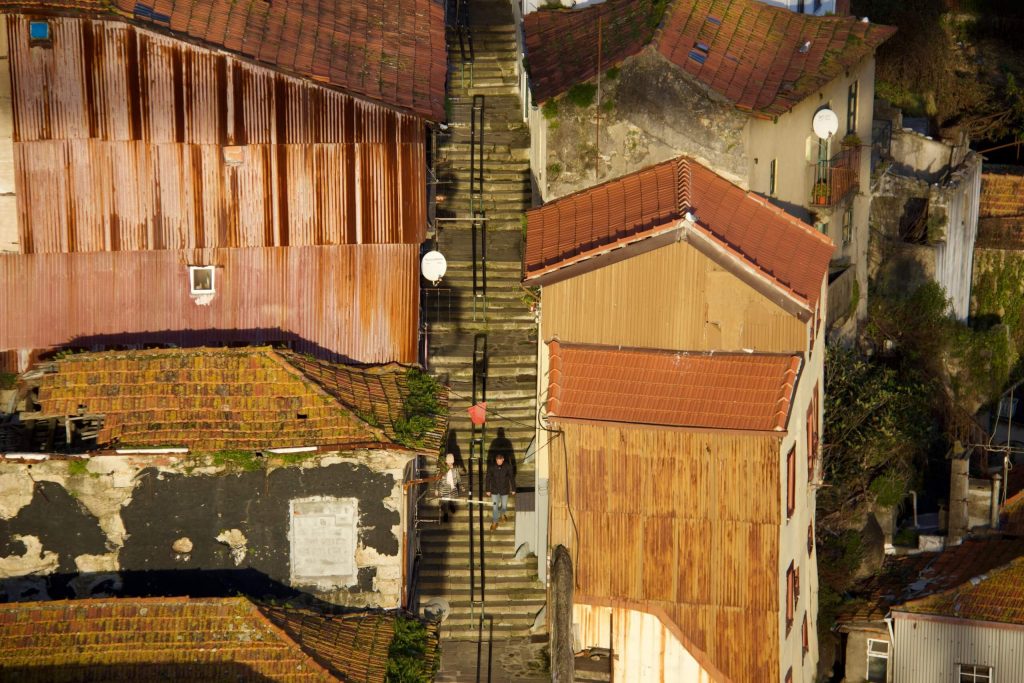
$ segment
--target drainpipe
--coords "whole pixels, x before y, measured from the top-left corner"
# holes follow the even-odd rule
[[[998,529],[999,525],[1000,494],[1001,490],[1001,483],[1003,478],[1001,474],[995,473],[992,478],[991,485],[990,520],[990,527],[993,529]]]

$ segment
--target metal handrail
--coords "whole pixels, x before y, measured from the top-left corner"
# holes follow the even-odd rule
[[[474,525],[474,515],[470,511],[469,518],[471,601],[475,608],[476,603],[484,603],[486,591],[484,512],[485,506],[480,505],[477,510],[477,529]],[[472,376],[472,395],[473,405],[486,401],[487,385],[487,369],[488,357],[486,333],[477,333],[474,337]],[[474,461],[478,462],[477,475],[477,494],[485,493],[485,460],[484,445],[486,434],[486,422],[482,425],[472,424],[470,444],[469,475],[471,484],[469,499],[473,498],[472,484],[474,475],[473,468]],[[479,592],[480,596],[477,600],[477,589],[475,559],[476,545],[475,532],[479,534],[480,573]]]
[[[847,197],[850,192],[859,188],[860,152],[860,147],[848,147],[829,159],[816,162],[814,180],[811,200],[813,204],[821,206],[834,206]]]
[[[486,215],[483,206],[484,180],[484,151],[485,131],[484,127],[485,107],[485,96],[474,94],[471,113],[470,138],[471,153],[470,180],[470,205],[473,222],[472,232],[473,281],[474,311],[475,316],[477,299],[482,297],[485,311],[487,306],[487,238]]]

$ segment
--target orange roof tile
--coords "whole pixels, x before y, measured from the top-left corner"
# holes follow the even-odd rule
[[[678,225],[688,211],[696,218],[695,232],[722,248],[734,265],[751,270],[814,308],[835,246],[827,237],[752,192],[747,192],[688,157],[680,157],[560,198],[527,213],[526,280],[536,279],[560,269],[583,262],[611,249],[637,244]]]
[[[652,14],[591,7],[580,10],[537,11],[524,22],[531,81],[536,99],[543,101],[561,93],[575,83],[593,77],[597,71],[597,44],[595,25],[600,17],[623,24],[628,40],[616,34],[602,41],[603,69],[638,51],[649,40],[663,57],[733,103],[739,109],[773,117],[787,111],[817,89],[869,55],[896,31],[893,27],[865,23],[848,16],[817,16],[801,14],[754,0],[677,0],[668,8],[661,26],[650,41],[646,28]]]
[[[1007,172],[991,173],[987,172],[982,174],[982,185],[979,206],[979,222],[976,246],[984,248],[1024,249],[1024,175]]]
[[[971,620],[1024,624],[1024,557],[1019,556],[1007,563],[979,574],[949,590],[906,603],[900,607],[898,611],[922,614],[931,614]]]
[[[371,613],[341,617],[288,608],[261,607],[245,598],[145,598],[16,603],[0,606],[0,678],[29,682],[63,680],[178,680],[287,681],[291,682],[351,680],[384,682],[389,648],[394,635],[396,617]],[[428,660],[436,657],[436,636],[427,638],[433,649],[427,653]]]
[[[376,370],[352,368],[345,370],[350,378],[372,388],[373,398],[356,398],[333,394],[304,372],[319,368],[322,373],[341,368],[328,363],[311,363],[294,354],[265,347],[252,348],[125,351],[76,354],[45,364],[38,380],[39,416],[104,415],[103,427],[96,439],[98,446],[186,446],[199,453],[238,449],[249,450],[290,447],[397,443],[392,422],[400,415],[408,389],[404,385],[405,369],[398,366]],[[436,432],[443,431],[444,416],[439,416]],[[392,425],[384,430],[367,423]]]
[[[597,47],[600,33],[603,67],[607,68],[638,52],[651,40],[661,16],[656,10],[657,3],[644,0],[608,0],[579,10],[563,9],[544,9],[524,15],[523,24],[531,87],[536,98],[542,102],[565,91],[573,84],[589,80],[597,74]]]
[[[577,419],[692,428],[772,431],[785,431],[801,364],[800,355],[700,353],[631,349],[554,342],[549,343],[550,359],[548,414],[553,419]]]
[[[910,601],[921,599],[967,583],[972,579],[1012,562],[1024,555],[1024,539],[994,539],[968,540],[939,552],[931,552],[899,557],[887,557],[882,571],[860,583],[852,591],[855,601],[840,610],[836,621],[842,625],[881,621],[891,609]]]
[[[369,0],[187,0],[65,0],[46,2],[28,0],[0,0],[0,11],[15,12],[19,11],[74,10],[119,16],[137,24],[217,47],[273,67],[438,121],[443,120],[447,62],[447,54],[443,4],[434,0],[407,0],[403,2],[376,2]]]

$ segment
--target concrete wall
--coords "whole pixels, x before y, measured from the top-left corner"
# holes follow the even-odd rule
[[[87,597],[103,594],[210,594],[241,592],[256,596],[288,597],[301,593],[341,605],[395,608],[401,600],[402,472],[409,455],[381,450],[318,457],[297,465],[247,471],[214,466],[205,461],[169,456],[100,456],[72,465],[66,460],[0,464],[0,538],[7,539],[0,549],[0,599]],[[295,512],[311,512],[311,505],[326,506],[329,516],[346,507],[358,509],[347,540],[331,529],[320,539],[314,529],[304,529]],[[354,554],[343,555],[347,541],[355,546]]]
[[[7,40],[8,15],[0,15],[0,252],[19,252],[18,219],[15,192],[15,178],[13,152],[13,113],[11,91],[11,78],[10,63]]]
[[[1024,682],[1024,627],[1010,624],[991,624],[946,618],[929,619],[926,615],[916,615],[894,611],[895,648],[892,661],[894,683],[941,683],[958,681],[958,664],[992,665],[995,683]]]
[[[930,208],[946,215],[945,239],[936,245],[935,264],[935,280],[942,285],[951,301],[954,315],[962,321],[969,317],[973,267],[974,247],[977,234],[980,197],[982,160],[980,155],[972,152],[945,183],[938,187],[933,186],[930,199]]]
[[[796,447],[796,506],[792,516],[780,524],[778,557],[779,585],[780,683],[788,669],[793,668],[793,682],[813,683],[816,679],[818,655],[817,629],[818,601],[817,547],[808,552],[808,530],[815,518],[817,486],[808,466],[807,414],[816,391],[818,396],[819,438],[823,427],[825,334],[818,332],[802,369],[791,407],[787,435],[782,441],[780,453],[780,491],[781,511],[787,508],[787,455],[791,448]],[[800,589],[790,633],[786,634],[786,574],[791,561],[799,571]],[[808,620],[808,653],[803,655],[801,625],[805,614]],[[820,472],[822,454],[819,444],[817,466]],[[828,293],[823,290],[823,305]]]
[[[778,204],[795,216],[809,222],[823,223],[825,232],[837,246],[833,259],[851,264],[855,267],[860,296],[855,321],[862,320],[867,312],[867,283],[868,275],[867,252],[869,240],[870,190],[870,156],[868,152],[872,126],[874,94],[874,58],[870,57],[801,102],[790,111],[771,121],[752,118],[748,134],[747,149],[749,185],[753,191],[769,195],[770,161],[777,158],[776,191],[772,196]],[[850,203],[832,208],[813,207],[817,217],[812,221],[809,212],[814,179],[818,140],[812,129],[813,116],[823,107],[831,108],[839,119],[839,129],[830,143],[829,158],[841,151],[840,141],[847,133],[848,89],[853,82],[858,82],[858,91],[855,134],[862,140],[859,175],[859,188]],[[849,241],[844,241],[842,224],[845,208],[853,205],[852,229]]]
[[[882,628],[878,630],[850,630],[847,635],[847,641],[845,655],[844,683],[860,683],[867,680],[867,643],[868,639],[890,642],[890,638],[887,629]],[[892,659],[890,659],[887,675],[887,680],[892,682]],[[890,654],[892,649],[890,644]]]

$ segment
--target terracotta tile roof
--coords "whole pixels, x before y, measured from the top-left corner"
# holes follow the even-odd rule
[[[59,0],[55,3],[26,0],[0,0],[0,12],[66,10],[117,15],[139,25],[161,30],[225,50],[296,75],[310,79],[438,121],[443,121],[447,60],[443,2],[436,0],[407,0],[403,2],[377,2],[370,0],[209,0]]]
[[[890,610],[905,603],[940,593],[969,582],[973,578],[992,571],[1024,556],[1024,539],[997,539],[968,540],[939,552],[932,552],[900,557],[887,557],[882,571],[857,585],[852,592],[855,600],[840,611],[836,621],[842,625],[882,621]]]
[[[1024,557],[1019,556],[1005,564],[975,575],[965,582],[949,590],[906,603],[899,610],[913,613],[941,615],[963,619],[1020,624],[1024,624]]]
[[[384,682],[388,649],[393,638],[395,618],[378,613],[338,617],[287,608],[263,608],[244,598],[143,598],[17,603],[0,605],[0,678],[30,682],[64,680],[179,680],[286,681],[291,682],[352,680]],[[427,657],[436,657],[436,638],[431,641],[435,649]]]
[[[797,13],[754,0],[677,0],[668,8],[662,24],[650,42],[664,58],[743,110],[770,116],[782,114],[829,81],[865,58],[896,32],[893,27],[864,23],[847,16],[815,16]],[[575,83],[596,75],[596,21],[603,14],[590,7],[582,10],[537,11],[534,19],[524,23],[530,72],[535,96],[541,102],[562,92]],[[644,39],[647,17],[636,11],[617,19],[627,27],[628,40],[617,37],[610,57],[603,59],[603,69],[639,50],[637,43]],[[619,15],[607,9],[603,15]],[[580,50],[581,45],[590,46],[587,52]]]
[[[554,342],[550,343],[550,362],[548,412],[550,417],[692,428],[774,431],[785,431],[801,364],[799,355],[699,353],[630,349]]]
[[[405,399],[410,396],[409,373],[413,370],[397,364],[373,367],[361,367],[337,364],[285,351],[279,351],[289,362],[354,413],[372,424],[381,426],[388,438],[397,442],[401,439],[396,430],[396,425],[404,416]],[[447,391],[443,389],[437,398],[439,415],[433,426],[421,441],[423,450],[435,453],[439,451],[446,434],[448,398]]]
[[[579,10],[561,9],[545,9],[524,15],[523,24],[531,87],[534,95],[539,102],[560,94],[574,84],[586,81],[597,74],[597,53],[595,48],[600,35],[602,50],[601,61],[605,69],[640,51],[651,39],[661,16],[656,10],[656,3],[645,0],[608,0]]]
[[[248,450],[308,446],[337,446],[390,443],[389,435],[361,418],[388,415],[403,402],[402,380],[389,377],[406,371],[398,366],[377,370],[348,369],[353,382],[364,372],[363,386],[373,387],[374,398],[342,400],[302,373],[301,357],[264,347],[226,349],[178,349],[75,354],[42,366],[45,371],[38,379],[39,416],[90,414],[104,416],[104,425],[95,442],[101,446],[186,446],[199,453],[238,449]]]
[[[827,237],[757,195],[745,191],[688,157],[680,157],[561,198],[527,212],[526,280],[531,280],[567,266],[578,264],[612,249],[638,243],[679,224],[688,211],[697,219],[694,230],[721,247],[735,265],[752,270],[814,308],[820,296],[820,289],[835,247]]]
[[[979,205],[979,223],[976,247],[987,248],[1024,249],[1024,175],[1004,172],[998,173],[982,173],[982,186]]]

